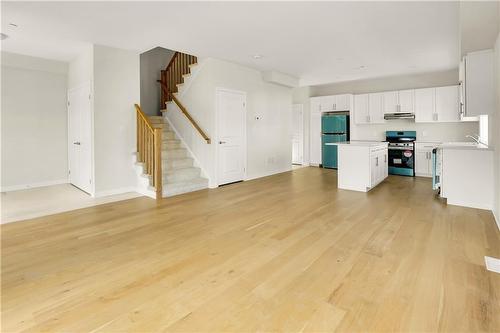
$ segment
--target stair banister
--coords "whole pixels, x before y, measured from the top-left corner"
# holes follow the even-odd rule
[[[161,84],[162,91],[161,98],[162,105],[166,105],[166,102],[173,101],[207,143],[210,144],[211,140],[192,117],[184,106],[175,95],[178,90],[177,86],[183,82],[183,75],[190,73],[190,66],[197,63],[197,57],[180,52],[176,52],[165,69],[161,71],[160,80],[156,80]]]
[[[192,117],[187,110],[183,105],[177,98],[177,97],[169,92],[167,86],[163,81],[159,80],[157,81],[161,84],[162,88],[167,95],[170,94],[171,100],[175,102],[178,106],[181,111],[195,128],[198,132],[209,145],[211,141],[211,140]]]
[[[154,128],[147,116],[143,112],[138,104],[135,104],[137,125],[137,161],[144,164],[144,173],[152,177],[152,183],[156,193],[156,198],[158,199],[162,197],[162,159],[161,155],[162,145],[162,128]]]

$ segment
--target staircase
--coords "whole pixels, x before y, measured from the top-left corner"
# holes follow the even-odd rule
[[[177,95],[182,87],[185,79],[191,74],[191,69],[197,65],[197,57],[187,54],[176,52],[165,69],[161,71],[161,80],[157,80],[161,86],[161,102],[167,109],[161,110],[164,116],[147,116],[141,109],[139,105],[135,104],[137,124],[137,152],[135,156],[135,160],[139,177],[137,191],[154,198],[166,197],[208,188],[208,179],[201,177],[201,169],[196,166],[193,157],[176,135],[175,131],[170,127],[165,114],[168,108],[169,103],[175,103],[183,114],[207,143],[211,143],[210,139],[193,118],[178,98]]]
[[[162,159],[162,196],[167,197],[203,189],[208,188],[208,179],[201,177],[201,169],[195,166],[194,160],[187,149],[183,145],[174,132],[167,121],[161,116],[151,116],[149,119],[155,128],[162,128],[162,149],[161,153]],[[151,186],[149,190],[155,190]]]

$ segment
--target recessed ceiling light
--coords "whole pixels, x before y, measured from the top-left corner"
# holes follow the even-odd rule
[[[259,54],[255,54],[254,56],[253,54],[253,58],[259,60],[257,59],[261,59],[263,56]]]
[[[8,38],[8,35],[4,34],[5,33],[0,33],[0,40],[4,40]]]

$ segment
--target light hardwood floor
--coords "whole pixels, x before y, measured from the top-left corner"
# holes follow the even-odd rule
[[[336,171],[316,168],[303,168],[278,175],[210,190],[201,191],[156,202],[144,197],[92,207],[2,226],[2,331],[128,332],[244,332],[255,331],[312,332],[421,331],[471,332],[500,330],[500,275],[485,270],[484,255],[500,257],[500,236],[490,212],[446,205],[432,195],[430,180],[392,176],[368,194],[336,189]]]

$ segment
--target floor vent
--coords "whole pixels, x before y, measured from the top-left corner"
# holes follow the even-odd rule
[[[487,270],[498,273],[500,273],[500,259],[495,258],[487,256],[485,256],[485,262]]]

